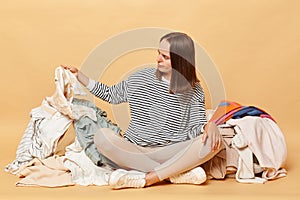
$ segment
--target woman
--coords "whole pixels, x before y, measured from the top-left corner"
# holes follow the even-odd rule
[[[202,184],[206,179],[205,171],[199,166],[213,157],[221,149],[222,141],[217,128],[214,124],[206,124],[204,94],[201,86],[196,76],[195,61],[195,53],[193,40],[185,33],[173,32],[162,37],[159,45],[157,61],[157,69],[150,68],[142,70],[131,75],[128,79],[110,87],[104,84],[90,79],[76,68],[72,67],[64,67],[75,74],[79,81],[89,89],[92,94],[112,104],[117,104],[128,101],[130,107],[131,119],[128,129],[121,136],[109,129],[99,129],[94,138],[97,150],[123,168],[114,171],[110,176],[109,183],[113,188],[133,187],[137,188],[151,185],[168,178],[172,183],[181,183]]]

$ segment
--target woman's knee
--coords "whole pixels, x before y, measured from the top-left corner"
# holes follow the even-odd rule
[[[96,146],[103,146],[103,144],[105,144],[108,139],[107,138],[110,133],[111,135],[111,132],[113,132],[111,129],[107,128],[102,128],[98,129],[94,136],[94,142]]]

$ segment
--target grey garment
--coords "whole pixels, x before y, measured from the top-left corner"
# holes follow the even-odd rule
[[[84,150],[86,154],[96,166],[108,165],[113,168],[119,168],[119,166],[103,155],[98,151],[94,143],[94,135],[98,129],[103,128],[110,128],[115,132],[119,134],[121,130],[118,126],[110,121],[107,116],[106,112],[96,107],[95,104],[89,101],[80,99],[73,99],[73,104],[78,105],[86,106],[91,108],[96,111],[97,121],[95,121],[88,117],[84,116],[79,119],[74,121],[74,125],[78,142]]]

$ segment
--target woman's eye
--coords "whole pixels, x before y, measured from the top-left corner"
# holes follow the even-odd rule
[[[158,54],[162,56],[163,58],[167,60],[167,59],[171,59],[170,58],[168,55],[162,54],[162,53],[158,51]]]
[[[166,55],[163,55],[164,59],[168,59],[170,58]]]

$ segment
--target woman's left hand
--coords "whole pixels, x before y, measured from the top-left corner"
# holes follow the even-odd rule
[[[215,123],[209,122],[204,127],[204,132],[202,138],[202,142],[205,143],[207,139],[207,138],[211,138],[211,148],[212,152],[216,151],[216,150],[220,149],[220,148],[222,144],[222,137],[218,129],[218,128]]]

